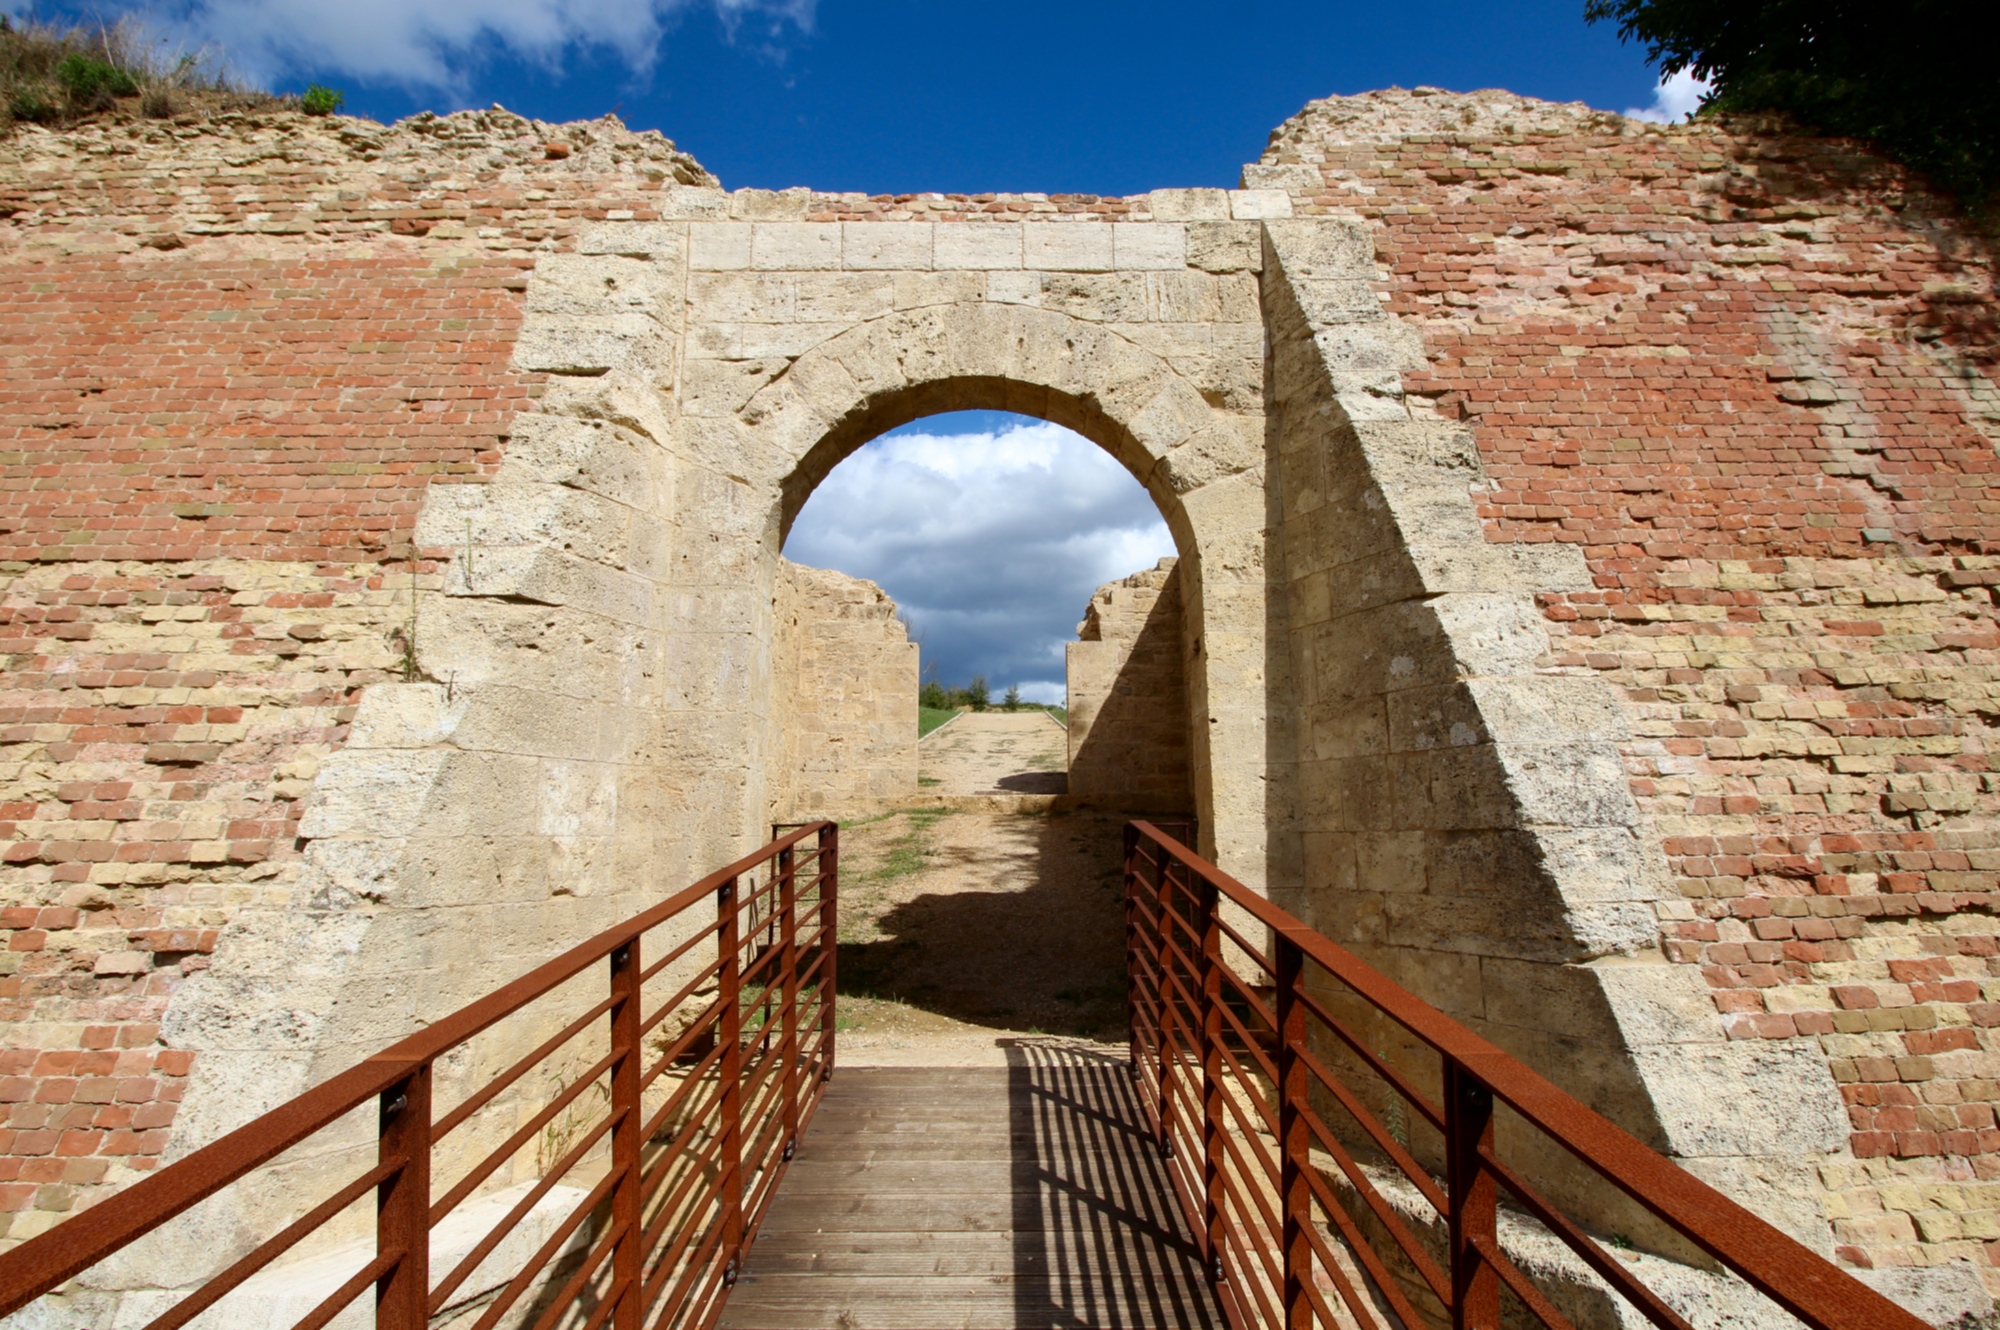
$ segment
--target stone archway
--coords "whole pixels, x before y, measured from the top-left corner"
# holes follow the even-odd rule
[[[743,406],[738,419],[794,464],[778,481],[771,558],[812,489],[843,459],[871,438],[920,416],[966,409],[1004,410],[1045,419],[1074,430],[1106,450],[1148,490],[1173,535],[1180,555],[1195,801],[1212,851],[1228,855],[1260,882],[1269,833],[1265,816],[1266,756],[1262,677],[1268,613],[1262,422],[1217,407],[1167,361],[1113,331],[1058,313],[986,302],[886,315],[851,328],[807,352]]]

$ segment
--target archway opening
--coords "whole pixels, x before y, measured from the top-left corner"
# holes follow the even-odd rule
[[[898,790],[892,771],[871,776],[872,800],[845,812],[840,982],[850,1045],[993,1047],[996,1034],[1121,1037],[1123,984],[1118,825],[1133,812],[1185,815],[1190,803],[1185,620],[1174,539],[1154,500],[1110,450],[1051,420],[1009,411],[927,412],[847,449],[792,511],[777,577],[773,712],[828,726],[839,712],[870,719],[875,747],[848,744],[847,790],[858,760],[892,767],[901,754],[879,731],[902,728],[912,779]],[[785,749],[799,767],[790,813],[809,813],[811,754],[795,739]],[[1127,778],[1143,767],[1156,777],[1142,791]],[[883,700],[885,686],[915,695]]]

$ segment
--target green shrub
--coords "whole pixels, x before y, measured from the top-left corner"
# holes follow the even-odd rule
[[[344,106],[344,95],[342,91],[314,83],[307,88],[300,98],[300,109],[308,116],[324,116],[336,113]]]
[[[67,55],[56,67],[55,76],[75,106],[91,106],[108,97],[130,96],[138,92],[137,84],[126,70],[103,60],[78,52]]]
[[[949,691],[934,678],[925,681],[920,685],[918,700],[920,708],[938,711],[948,711],[952,705]]]
[[[18,121],[44,122],[56,119],[58,109],[34,87],[16,87],[8,98],[8,109],[11,117]]]

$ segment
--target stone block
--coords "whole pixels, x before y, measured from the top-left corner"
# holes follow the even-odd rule
[[[842,263],[847,269],[926,270],[932,268],[933,224],[911,223],[869,222],[871,223],[842,223]]]
[[[688,226],[681,222],[614,222],[587,227],[578,237],[577,252],[584,255],[616,255],[654,260],[677,260],[686,253]]]
[[[1096,222],[1059,223],[1031,223],[1023,223],[1023,263],[1026,268],[1053,271],[1107,271],[1113,268],[1113,226]]]
[[[968,223],[940,225],[935,228],[933,244],[933,260],[936,269],[1020,269],[1023,265],[1023,226],[1012,223]]]
[[[689,268],[700,271],[723,271],[747,269],[751,266],[751,224],[739,222],[697,223],[689,227]]]
[[[1151,215],[1155,221],[1172,222],[1225,219],[1229,217],[1230,192],[1222,189],[1202,188],[1152,190],[1147,196]]]
[[[1180,269],[1186,266],[1186,227],[1178,223],[1155,222],[1151,223],[1112,223],[1109,228],[1112,233],[1115,266],[1122,270]]]
[[[831,223],[778,222],[755,222],[751,227],[750,266],[761,271],[835,270],[841,267],[841,225]]]

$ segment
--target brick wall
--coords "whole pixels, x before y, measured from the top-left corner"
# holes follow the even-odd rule
[[[1841,1258],[1864,1267],[1975,1261],[2000,1290],[2000,963],[1994,910],[2000,858],[2000,776],[1993,771],[1997,618],[1995,314],[1990,250],[1901,172],[1844,144],[1705,127],[1664,129],[1492,93],[1457,96],[1424,91],[1329,99],[1287,123],[1245,183],[1290,190],[1298,213],[1360,214],[1375,230],[1385,306],[1422,331],[1429,364],[1404,382],[1428,409],[1473,426],[1486,476],[1478,499],[1491,541],[1570,541],[1587,554],[1595,589],[1545,598],[1553,670],[1597,673],[1622,688],[1635,737],[1624,749],[1632,786],[1678,878],[1681,899],[1661,911],[1670,958],[1702,969],[1731,1038],[1806,1041],[1820,1049],[1850,1108],[1852,1157],[1826,1162],[1821,1179]]]
[[[159,1160],[191,1060],[157,1039],[168,1000],[243,905],[282,901],[297,877],[299,807],[319,762],[343,742],[360,688],[402,674],[413,578],[434,587],[434,563],[412,564],[411,529],[431,481],[478,481],[495,469],[511,415],[534,404],[543,378],[507,368],[529,269],[585,222],[708,178],[663,140],[608,125],[554,127],[486,113],[381,126],[270,114],[201,125],[102,124],[63,134],[22,127],[0,144],[0,613],[7,670],[0,693],[0,899],[8,942],[0,964],[0,1235],[18,1240]]]

